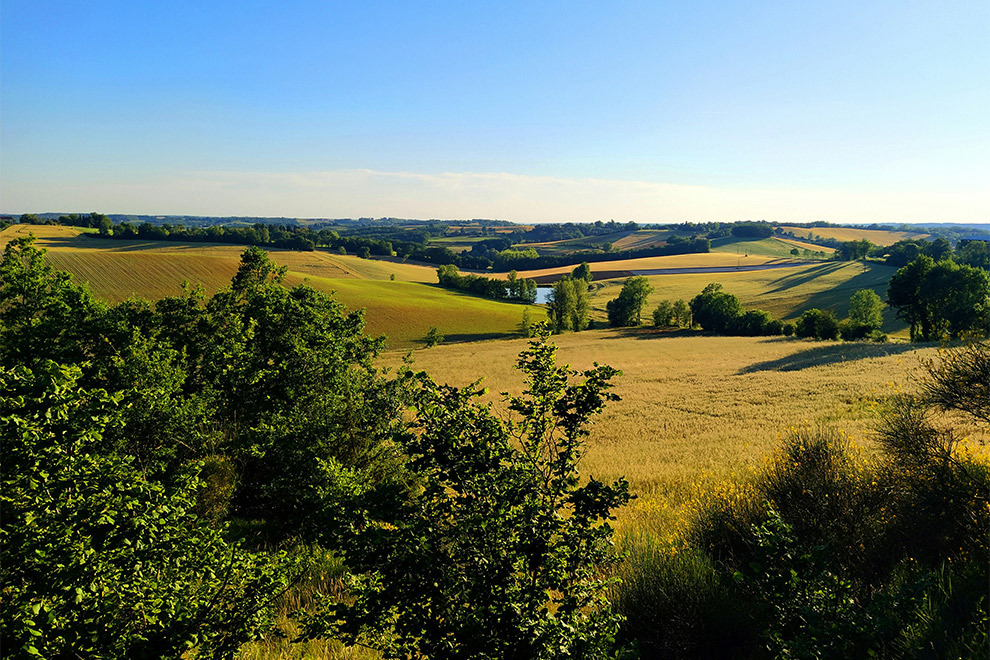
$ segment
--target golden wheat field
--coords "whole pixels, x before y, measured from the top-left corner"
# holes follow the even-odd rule
[[[791,261],[773,257],[751,254],[746,256],[723,252],[709,252],[609,261],[591,263],[590,266],[593,274],[610,273],[625,273],[630,274],[637,271],[661,269],[751,266],[762,265],[773,262]],[[554,280],[558,276],[571,273],[575,265],[520,271],[518,276],[540,280],[549,278]],[[495,273],[495,277],[505,277],[505,273]]]
[[[868,446],[876,415],[872,401],[909,387],[922,358],[935,356],[936,349],[902,344],[881,345],[771,338],[713,337],[690,333],[662,333],[644,329],[626,331],[589,331],[555,336],[560,361],[580,370],[590,368],[595,361],[622,370],[613,390],[622,400],[610,404],[592,427],[582,472],[604,480],[626,475],[639,497],[620,517],[626,523],[642,524],[654,515],[671,515],[697,490],[699,482],[745,476],[749,466],[759,463],[792,427],[822,425],[836,428]],[[425,370],[437,381],[462,386],[482,377],[494,401],[502,391],[521,392],[522,376],[514,367],[517,354],[527,346],[526,339],[438,347],[416,353],[415,368]],[[385,363],[398,365],[400,354],[389,354]]]
[[[791,233],[800,238],[807,237],[810,233],[827,239],[831,238],[841,241],[868,240],[876,245],[887,246],[901,240],[928,237],[926,233],[863,229],[842,227],[814,227],[810,228],[791,226],[779,226],[780,230]]]

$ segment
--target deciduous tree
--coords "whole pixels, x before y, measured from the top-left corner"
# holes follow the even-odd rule
[[[350,567],[358,574],[352,584],[353,600],[332,599],[325,611],[308,619],[306,629],[308,636],[338,635],[348,642],[375,646],[388,657],[475,658],[562,658],[601,657],[616,631],[618,622],[605,601],[607,567],[615,560],[609,548],[611,511],[628,501],[627,483],[621,479],[611,484],[580,480],[577,467],[589,418],[616,397],[609,392],[616,370],[601,365],[583,373],[583,383],[569,382],[578,373],[555,364],[555,351],[544,332],[518,360],[527,377],[527,387],[521,397],[509,397],[509,408],[519,415],[517,422],[497,419],[489,406],[478,405],[479,389],[439,386],[423,374],[417,376],[416,416],[418,432],[405,440],[411,471],[422,485],[413,498],[390,507],[364,506],[342,541]]]

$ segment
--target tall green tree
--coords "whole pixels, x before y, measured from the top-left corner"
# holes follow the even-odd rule
[[[742,307],[737,297],[722,290],[722,285],[718,283],[709,283],[701,293],[691,300],[689,304],[694,322],[706,330],[722,333],[729,331],[733,326],[737,318],[742,315]]]
[[[638,326],[641,322],[642,309],[649,295],[653,292],[653,288],[646,277],[636,276],[626,280],[618,297],[608,302],[606,307],[610,324],[614,327]]]
[[[569,330],[578,331],[585,329],[589,322],[590,305],[587,289],[587,282],[582,279],[576,279],[566,276],[556,282],[553,286],[547,308],[552,332],[561,332]]]
[[[864,289],[855,292],[850,299],[849,318],[852,323],[870,330],[878,330],[882,325],[883,300],[871,289]]]
[[[936,265],[930,257],[921,255],[897,271],[892,277],[888,285],[887,297],[889,305],[897,310],[897,317],[909,324],[911,341],[931,341],[934,337],[934,321],[930,304],[923,295],[922,287],[927,275]]]
[[[589,283],[593,280],[593,274],[590,266],[588,262],[583,262],[575,268],[572,273],[572,278],[576,280],[578,279],[582,279]]]
[[[967,332],[987,333],[987,311],[990,306],[990,278],[985,270],[945,260],[937,263],[927,256],[922,255],[897,271],[890,281],[888,288],[888,304],[897,309],[897,316],[910,324],[912,341],[934,341],[944,337],[958,337]]]

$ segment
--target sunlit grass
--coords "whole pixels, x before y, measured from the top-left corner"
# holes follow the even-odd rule
[[[849,227],[814,227],[780,226],[779,229],[793,233],[797,238],[806,238],[809,233],[826,238],[831,238],[841,241],[849,241],[866,239],[877,245],[886,246],[901,240],[928,237],[927,233],[877,230],[861,229]]]
[[[679,509],[706,484],[746,480],[793,427],[819,424],[840,430],[869,449],[876,416],[874,400],[900,390],[923,356],[933,356],[935,349],[904,344],[879,345],[780,339],[662,335],[643,330],[630,332],[592,331],[556,336],[561,361],[583,370],[597,361],[623,370],[614,390],[620,397],[594,422],[581,472],[603,480],[626,476],[639,496],[621,515],[623,526],[668,527],[667,522],[680,516]],[[524,339],[440,347],[417,354],[415,367],[426,371],[439,381],[461,386],[483,377],[495,400],[500,391],[521,392],[522,376],[513,366],[517,354],[526,346]],[[398,365],[401,355],[390,353],[386,362]]]

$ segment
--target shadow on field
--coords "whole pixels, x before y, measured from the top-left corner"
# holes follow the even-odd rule
[[[460,334],[445,334],[443,344],[471,342],[499,339],[514,338],[521,337],[521,334],[505,333],[462,333]],[[425,339],[416,340],[421,346],[425,348]]]
[[[892,267],[881,264],[868,263],[865,269],[835,288],[820,291],[808,297],[804,304],[805,309],[816,307],[822,309],[833,309],[840,317],[845,316],[848,312],[849,299],[854,292],[863,289],[873,289],[882,299],[886,299],[886,291],[889,280],[896,270]]]
[[[633,338],[643,340],[648,340],[666,338],[704,336],[717,336],[712,334],[690,329],[672,329],[658,328],[651,326],[638,326],[640,327],[613,328],[611,332],[598,338],[602,341]],[[600,321],[588,329],[600,330],[609,328],[608,323]]]
[[[765,293],[769,294],[778,293],[797,286],[804,284],[842,268],[848,262],[829,262],[813,267],[801,272],[783,276],[775,280],[771,284],[772,288]]]
[[[920,346],[907,344],[878,344],[843,342],[839,343],[819,345],[789,356],[769,361],[755,363],[740,370],[739,375],[754,373],[764,371],[779,371],[783,372],[798,371],[809,368],[859,360],[868,358],[881,357],[900,354],[916,350]]]

